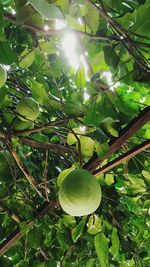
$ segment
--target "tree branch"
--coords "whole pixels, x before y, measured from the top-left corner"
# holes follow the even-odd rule
[[[16,242],[21,239],[23,235],[19,228],[18,228],[3,242],[0,246],[0,257],[6,253],[11,247],[13,247]],[[58,207],[57,206],[57,204],[58,203],[50,201],[52,202],[45,202],[36,212],[37,215],[36,215],[34,219],[37,219],[42,217],[49,212],[50,209]],[[35,224],[33,223],[35,223],[33,220],[27,224],[29,229],[30,228]]]
[[[118,165],[123,162],[128,160],[133,157],[145,150],[149,148],[150,148],[150,139],[148,139],[148,140],[137,146],[129,151],[125,153],[119,157],[108,163],[102,167],[97,169],[93,171],[93,174],[99,175],[104,173],[110,170]]]
[[[150,120],[150,107],[147,107],[140,112],[138,116],[133,119],[124,127],[120,133],[118,138],[113,138],[109,143],[109,150],[107,154],[104,158],[100,159],[96,156],[91,159],[88,163],[84,165],[84,168],[90,171],[94,171],[99,164],[105,159],[118,150],[128,139],[132,136],[143,126]]]
[[[65,153],[70,151],[70,148],[68,147],[66,147],[60,144],[58,144],[44,143],[37,141],[32,140],[24,138],[22,140],[21,138],[21,143],[28,146],[36,148],[41,148],[54,150],[60,153]]]
[[[47,123],[35,128],[30,130],[14,131],[14,135],[18,135],[24,133],[30,134],[33,133],[41,131],[47,128],[54,127],[56,127],[54,126],[60,123],[71,119],[75,117],[73,116],[69,116],[71,117],[66,117],[56,120],[57,121]]]
[[[108,15],[106,11],[102,5],[101,6],[98,6],[90,0],[88,0],[86,1],[92,5],[99,13],[103,18],[105,18],[112,28],[116,33],[121,40],[122,38],[122,42],[127,50],[129,52],[140,67],[149,73],[150,72],[149,63],[143,56],[139,50],[137,48],[138,45],[139,47],[139,42],[137,42],[137,46],[136,45],[136,41],[132,40],[132,39],[130,36],[128,31],[121,25],[118,22]],[[145,47],[145,42],[144,45]]]
[[[34,32],[43,36],[56,35],[62,35],[67,32],[70,31],[79,36],[86,37],[87,37],[94,40],[113,41],[122,41],[121,39],[115,36],[106,36],[92,35],[92,34],[77,30],[71,28],[63,29],[53,29],[45,30],[39,27],[24,23],[24,24],[21,25],[22,28],[28,29]],[[14,25],[16,22],[16,17],[10,14],[5,14],[4,17],[4,19],[9,21],[13,23]]]
[[[16,152],[12,150],[10,150],[10,151],[18,166],[25,176],[30,184],[36,191],[40,197],[43,197],[41,192],[38,190],[36,181],[35,181],[34,177],[29,174],[28,173],[25,169],[22,163],[21,163],[19,158]]]

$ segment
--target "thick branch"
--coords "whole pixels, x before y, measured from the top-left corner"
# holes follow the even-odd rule
[[[122,155],[114,160],[108,163],[102,167],[95,170],[93,172],[94,176],[95,174],[99,175],[104,173],[110,170],[115,167],[121,163],[130,159],[131,158],[132,158],[143,151],[149,148],[150,148],[150,139],[148,139],[148,140],[139,145],[127,152]]]
[[[114,35],[110,36],[105,36],[95,35],[85,32],[77,30],[70,28],[66,30],[67,29],[53,29],[45,30],[39,27],[25,23],[23,25],[22,23],[22,28],[28,29],[34,32],[43,36],[56,35],[62,35],[69,30],[75,34],[80,37],[86,37],[93,40],[109,41],[113,41],[122,42],[122,39],[119,37]],[[16,17],[11,14],[5,14],[4,17],[4,19],[9,21],[13,23],[14,25],[16,22]],[[150,44],[136,41],[133,41],[133,43],[137,46],[139,46],[150,47]],[[109,22],[114,22],[112,19],[101,10],[101,15],[109,20]],[[117,22],[115,22],[117,25],[118,26],[122,29],[121,25],[117,24]],[[100,13],[100,9],[98,7],[94,6],[96,9],[97,7]],[[94,4],[90,2],[92,1],[89,2],[92,4]],[[127,31],[126,32],[127,34]]]
[[[119,137],[114,139],[110,140],[109,145],[109,150],[107,154],[104,158],[100,159],[97,156],[91,159],[84,167],[85,168],[90,171],[94,171],[99,164],[106,158],[107,158],[112,154],[116,152],[127,140],[131,137],[142,127],[149,121],[150,121],[150,107],[146,107],[148,108],[143,109],[138,116],[133,119],[127,124],[125,128],[123,128],[119,135]]]
[[[18,228],[3,242],[0,246],[0,257],[6,253],[17,241],[21,239],[23,235],[19,228]],[[49,210],[55,207],[57,207],[57,203],[52,201],[48,203],[46,202],[37,210],[36,214],[35,219],[43,217],[43,216],[49,212]],[[30,221],[28,224],[28,228],[30,228],[34,225],[34,221]]]
[[[22,27],[23,28],[28,29],[34,32],[43,36],[56,35],[63,35],[65,32],[70,31],[79,36],[86,37],[87,37],[94,40],[113,41],[122,41],[121,39],[115,36],[104,36],[94,35],[81,31],[70,28],[64,29],[53,29],[45,30],[39,27],[35,26],[25,23],[21,25]],[[9,21],[13,23],[14,25],[16,22],[16,17],[10,14],[5,14],[4,17],[4,19]]]

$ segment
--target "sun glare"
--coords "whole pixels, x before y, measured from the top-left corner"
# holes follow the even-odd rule
[[[67,24],[65,24],[67,23],[61,20],[57,19],[56,18],[55,25],[55,29],[57,30],[65,28]]]
[[[44,25],[44,30],[47,31],[49,30],[49,26],[47,25],[48,24]]]
[[[90,81],[89,77],[88,76],[88,67],[84,56],[82,54],[80,57],[80,60],[83,65],[84,72],[86,81]]]
[[[64,37],[62,44],[62,47],[64,51],[70,65],[77,71],[79,67],[79,62],[76,52],[76,39],[74,34],[72,33],[68,34]]]
[[[103,71],[102,78],[103,76],[106,80],[109,86],[109,88],[111,91],[115,91],[115,88],[120,85],[120,82],[118,82],[114,83],[112,79],[112,75],[110,71],[105,71],[104,73]]]
[[[88,68],[85,57],[89,56],[88,55],[88,53],[86,51],[84,56],[82,55],[78,55],[77,52],[77,41],[75,35],[76,34],[70,33],[68,35],[67,33],[62,42],[62,48],[64,52],[66,57],[67,57],[69,63],[75,70],[76,71],[78,70],[80,66],[82,66],[84,70],[85,76],[86,81],[90,81],[89,77],[88,76]]]

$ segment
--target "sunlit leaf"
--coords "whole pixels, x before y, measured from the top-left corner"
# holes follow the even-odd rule
[[[113,227],[111,238],[112,245],[110,249],[110,251],[114,258],[115,257],[116,257],[118,253],[120,244],[119,239],[117,233],[117,229]]]
[[[42,15],[44,19],[50,20],[55,19],[64,19],[64,17],[62,13],[58,7],[53,4],[48,4],[50,3],[46,0],[31,0],[29,1],[38,12]]]
[[[104,233],[99,233],[99,234],[95,236],[94,241],[96,251],[100,264],[101,267],[108,267],[109,265],[108,261],[109,249],[108,244],[108,240],[105,235]]]
[[[71,234],[73,242],[76,243],[78,239],[79,239],[82,234],[85,224],[87,217],[88,216],[84,216],[77,226],[73,229]]]
[[[96,214],[92,214],[89,219],[87,224],[88,228],[88,233],[93,234],[98,234],[96,233],[100,232],[102,226],[101,224],[101,220]]]

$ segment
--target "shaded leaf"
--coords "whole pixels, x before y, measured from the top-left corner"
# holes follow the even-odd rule
[[[31,0],[29,1],[37,11],[41,14],[43,18],[48,20],[59,19],[63,19],[64,21],[64,17],[61,11],[58,7],[53,4],[49,4],[47,0]]]
[[[2,64],[9,65],[14,63],[18,64],[18,58],[16,53],[12,48],[9,42],[0,42],[0,63]]]

